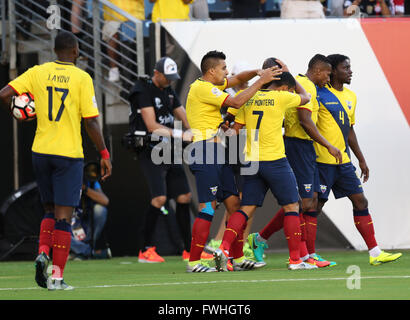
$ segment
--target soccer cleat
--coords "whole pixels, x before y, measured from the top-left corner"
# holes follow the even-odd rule
[[[217,240],[211,239],[205,247],[204,249],[212,253],[217,249],[218,249],[222,242],[222,240]]]
[[[319,268],[315,265],[312,265],[308,263],[306,263],[299,259],[298,261],[293,261],[289,259],[288,270],[306,270],[315,269]]]
[[[266,242],[256,240],[259,234],[260,233],[252,233],[248,235],[248,242],[250,247],[257,262],[264,262],[263,258],[264,254],[264,250],[269,247],[268,246]]]
[[[142,252],[140,249],[138,260],[138,262],[143,263],[161,263],[165,261],[161,256],[156,253],[156,246],[148,248],[145,252]]]
[[[43,288],[47,288],[47,277],[48,279],[47,270],[50,259],[44,252],[41,252],[37,257],[35,260],[35,267],[36,271],[35,276],[35,280],[39,286]]]
[[[182,260],[185,261],[189,261],[190,255],[190,253],[185,250],[184,250],[182,254]]]
[[[213,255],[205,252],[206,251],[203,251],[200,258],[202,260],[213,260]],[[190,253],[185,250],[184,250],[182,254],[182,257],[183,261],[189,261],[190,255]]]
[[[312,257],[310,257],[317,261],[322,262],[328,262],[326,261],[328,260],[323,259],[319,254],[318,256],[315,252]],[[337,265],[337,263],[333,261],[328,261],[331,264],[327,265],[330,267],[333,267]]]
[[[213,254],[216,267],[216,270],[219,272],[223,272],[223,271],[227,272],[228,271],[227,266],[228,260],[229,258],[225,251],[220,248],[219,248],[215,250],[214,254]]]
[[[59,280],[55,279],[52,279],[50,276],[47,282],[47,287],[49,291],[62,290],[74,290],[74,287],[70,286],[64,282],[64,279]]]
[[[212,267],[208,267],[199,263],[194,266],[190,266],[188,263],[186,271],[189,273],[193,273],[210,272],[217,272],[217,270],[216,269]]]
[[[254,254],[253,251],[250,246],[248,242],[245,242],[243,248],[243,252],[245,257],[250,260],[255,260]]]
[[[371,257],[370,255],[370,264],[375,266],[380,265],[380,264],[389,262],[394,261],[401,257],[402,255],[402,253],[394,253],[396,254],[389,253],[382,251],[378,257]]]
[[[245,258],[242,262],[238,263],[237,264],[234,260],[233,263],[233,271],[246,271],[260,268],[266,265],[266,263],[264,262],[258,262],[250,260]]]
[[[309,258],[304,261],[304,262],[309,264],[311,265],[315,265],[319,268],[326,267],[330,265],[330,263],[329,261],[321,260],[323,261],[316,260],[312,258]]]
[[[214,258],[213,255],[214,254],[210,254],[204,251],[201,254],[201,255],[200,259],[203,260],[212,260]]]

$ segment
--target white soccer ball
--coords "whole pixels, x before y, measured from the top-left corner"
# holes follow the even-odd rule
[[[32,94],[28,92],[27,92],[25,93],[24,93],[19,96],[14,96],[12,99],[11,107],[11,111],[13,115],[17,120],[26,121],[30,121],[36,118],[36,114],[35,107],[34,98]]]

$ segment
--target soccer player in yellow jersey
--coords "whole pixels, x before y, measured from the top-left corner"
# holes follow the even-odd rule
[[[70,248],[71,238],[71,218],[73,210],[79,203],[81,194],[83,169],[83,155],[81,131],[81,120],[83,119],[88,134],[96,146],[101,155],[101,167],[102,181],[111,175],[111,167],[110,156],[105,144],[97,118],[99,114],[95,99],[92,79],[88,74],[75,66],[79,51],[77,39],[71,32],[62,31],[55,38],[55,50],[58,60],[33,67],[12,81],[0,91],[0,98],[6,105],[10,103],[12,96],[28,92],[34,96],[37,116],[37,126],[32,149],[32,160],[38,186],[45,212],[40,228],[38,256],[35,261],[36,271],[35,280],[39,286],[51,290],[69,290],[74,289],[63,281],[63,274]],[[51,277],[47,280],[47,269],[50,249],[53,249],[53,268]]]
[[[195,176],[199,203],[199,213],[193,224],[190,257],[187,268],[187,272],[209,272],[217,270],[203,266],[200,262],[200,257],[209,235],[210,228],[217,202],[223,202],[229,214],[235,212],[239,207],[239,198],[232,167],[225,163],[225,151],[217,135],[218,129],[222,119],[220,111],[221,107],[228,106],[238,108],[248,101],[264,84],[276,78],[281,72],[278,67],[270,68],[263,70],[252,70],[242,72],[232,77],[227,78],[228,73],[225,60],[226,56],[220,51],[210,51],[201,60],[202,77],[191,84],[186,103],[187,118],[194,136],[193,143],[190,147],[191,152],[190,169]],[[233,87],[242,82],[246,82],[257,75],[261,76],[250,87],[233,97],[222,91],[228,87]]]
[[[322,88],[330,81],[331,65],[326,56],[317,53],[309,62],[307,71],[305,75],[300,74],[295,78],[311,96],[310,102],[304,105],[291,108],[286,111],[284,124],[285,130],[284,140],[287,159],[294,172],[298,185],[299,194],[301,198],[301,216],[302,238],[300,252],[302,260],[320,267],[329,266],[330,262],[322,260],[315,252],[315,244],[317,224],[317,197],[319,190],[319,175],[316,162],[316,153],[312,143],[315,141],[324,146],[328,152],[341,162],[342,158],[340,150],[331,145],[318,131],[316,125],[319,107],[317,99],[317,87]],[[284,212],[281,208],[268,224],[258,233],[253,233],[247,238],[253,250],[256,261],[263,261],[263,253],[268,238],[275,232],[279,231],[283,226]],[[265,61],[266,65],[280,64],[284,70],[288,71],[287,67],[281,61],[274,58],[270,58]],[[332,261],[332,266],[336,264]]]
[[[231,215],[220,248],[216,250],[214,254],[217,271],[226,271],[226,263],[229,256],[234,256],[234,270],[257,268],[259,265],[246,260],[241,252],[237,252],[232,246],[233,242],[242,234],[246,226],[248,218],[252,217],[257,207],[262,206],[267,191],[269,188],[284,210],[284,229],[288,244],[290,257],[288,268],[292,270],[299,269],[309,269],[315,267],[301,261],[299,251],[301,236],[298,201],[299,197],[296,180],[292,170],[286,158],[285,149],[282,133],[282,125],[285,113],[289,108],[304,105],[310,101],[310,96],[289,72],[283,72],[280,80],[274,81],[266,85],[264,89],[260,90],[241,108],[235,118],[234,130],[238,131],[246,125],[247,140],[245,150],[245,160],[249,161],[250,167],[256,169],[254,173],[243,176],[244,182],[240,209]]]
[[[354,128],[355,122],[356,96],[354,92],[343,85],[350,84],[352,75],[350,60],[346,55],[334,54],[327,57],[331,63],[332,67],[330,78],[330,84],[325,87],[318,89],[319,111],[317,127],[322,135],[332,144],[342,150],[342,163],[336,163],[335,159],[326,151],[324,147],[315,143],[320,179],[320,188],[318,210],[320,213],[332,189],[335,199],[347,197],[352,201],[354,222],[357,229],[368,247],[370,264],[375,265],[396,260],[403,254],[399,253],[393,254],[382,251],[377,244],[372,219],[369,213],[368,201],[364,195],[362,184],[351,161],[349,147],[358,159],[364,184],[369,178],[369,169],[358,143]]]

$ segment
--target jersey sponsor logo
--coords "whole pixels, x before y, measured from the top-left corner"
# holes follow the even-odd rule
[[[157,97],[154,98],[155,106],[158,110],[159,109],[163,107],[163,105],[161,99]]]
[[[320,189],[322,193],[325,193],[327,189],[327,186],[325,185],[320,185]]]
[[[211,91],[212,91],[213,94],[217,97],[221,96],[223,92],[217,88],[215,87],[213,87]]]
[[[218,187],[219,186],[213,186],[215,187],[210,187],[211,193],[214,195],[216,195]]]
[[[304,184],[304,189],[305,187],[306,192],[310,192],[311,190],[312,184]]]

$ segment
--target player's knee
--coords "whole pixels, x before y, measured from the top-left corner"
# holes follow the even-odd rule
[[[359,197],[355,199],[354,198],[353,206],[354,210],[364,210],[368,208],[368,201],[366,197],[362,194],[363,195]]]
[[[316,207],[314,203],[314,199],[312,198],[303,198],[301,202],[301,208],[303,212],[311,211],[312,210],[316,209]]]
[[[284,211],[287,212],[294,212],[299,213],[299,203],[297,202],[289,204],[283,206]]]
[[[154,198],[151,201],[152,206],[157,207],[155,208],[160,208],[165,205],[167,199],[166,196],[158,196]]]
[[[177,198],[177,202],[183,204],[190,203],[192,198],[192,194],[190,192],[188,193],[179,195]]]
[[[54,204],[52,203],[47,203],[43,204],[43,206],[45,213],[54,213],[55,209]]]

